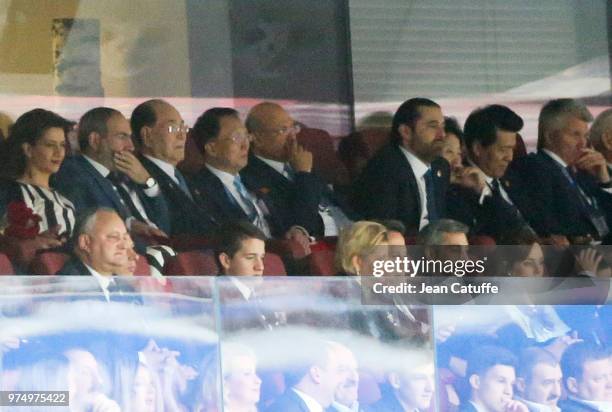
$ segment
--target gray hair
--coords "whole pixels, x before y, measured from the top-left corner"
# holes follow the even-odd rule
[[[469,230],[468,226],[455,220],[449,219],[440,219],[427,225],[418,233],[416,241],[417,245],[433,246],[442,244],[444,238],[444,234],[449,233],[462,233],[467,234]]]
[[[586,106],[578,100],[567,98],[550,100],[543,106],[540,113],[538,123],[538,136],[537,149],[547,148],[545,138],[550,132],[557,131],[564,128],[569,117],[575,117],[587,123],[592,121],[593,117]]]
[[[590,132],[589,139],[594,148],[599,151],[603,150],[602,137],[607,130],[612,128],[612,108],[611,108],[604,111],[597,116],[591,127]]]

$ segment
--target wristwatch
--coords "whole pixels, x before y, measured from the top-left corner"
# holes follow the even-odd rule
[[[148,189],[152,188],[157,184],[156,180],[152,177],[150,177],[143,183],[145,184],[139,185],[144,189]]]

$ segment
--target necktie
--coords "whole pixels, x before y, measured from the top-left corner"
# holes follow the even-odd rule
[[[590,199],[582,189],[576,180],[576,176],[572,168],[569,166],[565,168],[562,168],[562,172],[569,181],[576,193],[582,210],[587,216],[592,225],[593,225],[598,233],[600,239],[603,239],[609,232],[609,228],[604,216],[597,206],[597,203],[595,199]]]
[[[283,174],[288,180],[293,181],[294,181],[295,177],[295,173],[293,169],[289,164],[285,163],[283,169]]]
[[[242,182],[240,177],[238,174],[234,179],[234,186],[239,194],[243,202],[247,207],[248,210],[246,211],[249,219],[252,223],[256,224],[257,219],[258,217],[258,213],[254,203],[246,188]]]
[[[128,216],[125,217],[133,217],[141,221],[145,221],[145,219],[138,210],[134,204],[130,195],[123,185],[130,180],[125,176],[120,173],[116,172],[111,172],[106,178],[111,181],[118,194],[122,204],[127,208]]]
[[[177,169],[176,168],[174,173],[176,178],[178,182],[178,185],[183,192],[191,199],[193,200],[192,196],[190,192],[187,184],[181,172]]]
[[[426,189],[426,205],[427,209],[428,221],[431,222],[438,220],[440,217],[438,208],[436,203],[434,181],[434,172],[431,168],[425,173],[424,177]]]

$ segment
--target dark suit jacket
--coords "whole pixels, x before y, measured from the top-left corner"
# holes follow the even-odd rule
[[[558,405],[561,411],[562,412],[597,412],[598,410],[590,406],[572,399],[567,399],[559,401]]]
[[[218,223],[223,223],[228,221],[241,220],[248,220],[248,216],[244,211],[227,192],[221,180],[216,176],[207,168],[203,167],[200,171],[189,179],[189,183],[190,189],[194,197],[195,202],[204,207]],[[265,204],[270,214],[266,216],[273,237],[280,237],[284,235],[282,231],[284,227],[282,219],[278,219],[274,205],[266,203],[265,200],[260,198]]]
[[[456,184],[450,185],[447,195],[447,209],[448,217],[464,223],[470,227],[470,233],[476,235],[488,235],[497,240],[504,234],[512,232],[529,225],[523,214],[523,210],[527,214],[533,214],[531,203],[526,197],[526,193],[520,190],[522,184],[516,175],[510,173],[499,179],[501,184],[516,208],[514,208],[502,199],[492,195],[486,196],[482,204],[478,203],[481,195],[472,190]],[[520,212],[522,217],[514,213],[517,208]]]
[[[545,153],[539,152],[515,160],[510,166],[511,170],[515,171],[525,183],[523,189],[531,200],[533,206],[531,210],[526,213],[522,211],[524,216],[540,236],[558,235],[573,236],[597,235],[597,231],[581,207],[581,204],[575,189],[565,176],[559,164]],[[608,226],[612,228],[612,195],[601,189],[595,179],[587,173],[581,171],[576,174],[576,180],[586,195],[596,200],[607,221]]]
[[[69,259],[59,271],[56,275],[69,276],[91,276],[91,274],[87,268],[82,262],[82,261],[75,256],[74,256]]]
[[[354,207],[367,219],[395,219],[401,221],[406,227],[408,235],[415,235],[419,230],[421,211],[421,201],[416,178],[408,161],[397,144],[389,144],[381,149],[368,163],[354,184]],[[431,165],[434,171],[434,179],[435,197],[441,216],[446,216],[446,193],[448,188],[450,176],[450,168],[448,162],[441,158],[437,158]]]
[[[272,404],[264,412],[310,412],[307,406],[301,398],[291,388],[287,388],[283,394]]]
[[[154,163],[144,156],[140,156],[139,159],[145,168],[158,183],[168,208],[169,216],[169,234],[175,235],[180,234],[203,235],[209,234],[217,225],[212,216],[202,207],[194,202],[169,176]]]
[[[324,225],[321,217],[318,212],[321,201],[325,198],[333,204],[341,208],[350,219],[355,220],[356,215],[346,204],[327,187],[323,181],[314,174],[301,172],[295,174],[295,181],[290,181],[271,167],[252,154],[250,154],[248,164],[240,173],[245,186],[258,196],[264,196],[266,203],[274,208],[274,214],[280,226],[280,233],[285,233],[292,225],[300,225],[307,229],[312,236],[324,236]]]
[[[64,161],[58,173],[52,177],[52,185],[73,202],[77,212],[92,208],[106,207],[116,210],[124,220],[130,215],[129,210],[122,204],[119,196],[108,179],[104,177],[80,154],[69,158]],[[145,195],[144,191],[135,184],[130,187],[136,192],[144,207],[148,218],[162,230],[167,231],[169,226],[167,206],[162,196],[152,198]]]
[[[399,402],[396,397],[392,392],[388,392],[375,403],[369,406],[368,409],[369,412],[404,412],[404,408]]]

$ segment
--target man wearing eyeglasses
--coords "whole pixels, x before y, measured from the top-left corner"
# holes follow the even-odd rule
[[[185,124],[179,112],[172,105],[162,100],[155,99],[144,102],[135,108],[131,116],[131,125],[135,144],[141,155],[140,159],[144,167],[155,179],[159,183],[161,191],[168,207],[171,235],[183,234],[200,235],[208,234],[216,227],[216,223],[209,213],[194,201],[184,177],[176,167],[179,162],[184,159],[186,138],[189,128]]]
[[[285,224],[303,226],[313,236],[337,236],[340,229],[350,224],[356,217],[326,185],[312,172],[313,160],[312,154],[297,143],[297,138],[300,128],[286,111],[276,103],[264,102],[253,107],[247,117],[246,126],[253,138],[248,164],[241,172],[245,184],[256,192],[266,193],[273,205],[279,213],[283,213]]]
[[[192,132],[192,136],[204,158],[205,166],[192,179],[192,191],[197,202],[206,206],[216,220],[221,223],[229,221],[246,220],[258,227],[267,237],[281,237],[294,238],[309,248],[309,238],[301,228],[291,227],[291,223],[285,214],[276,212],[274,205],[269,202],[266,194],[252,192],[243,182],[239,172],[247,165],[251,136],[242,123],[236,110],[229,108],[212,108],[199,117]]]

